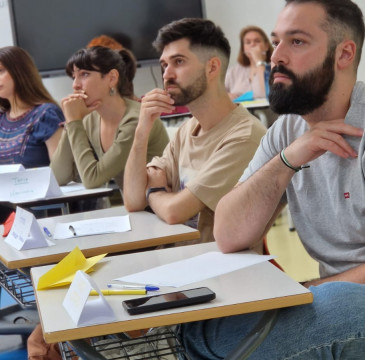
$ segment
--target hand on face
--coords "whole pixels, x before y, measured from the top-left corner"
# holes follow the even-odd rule
[[[76,91],[75,93],[71,94],[65,98],[61,100],[61,105],[64,115],[66,119],[66,123],[73,121],[81,120],[88,114],[97,109],[101,102],[99,100],[94,102],[91,104],[87,105],[86,100],[89,97],[82,91]]]
[[[245,48],[245,52],[246,56],[253,60],[254,63],[256,63],[259,61],[265,61],[266,59],[266,52],[262,50],[262,45],[261,47],[258,43],[257,45],[250,47]]]
[[[357,153],[348,143],[343,137],[342,135],[354,136],[359,137],[363,136],[364,130],[345,123],[343,119],[336,119],[338,120],[325,121],[321,121],[314,125],[303,135],[294,141],[290,146],[285,149],[285,155],[291,165],[297,167],[302,166],[317,158],[326,152],[329,151],[342,158],[357,157]]]
[[[166,91],[161,89],[154,89],[148,93],[142,98],[141,105],[139,125],[144,127],[146,131],[150,131],[152,127],[155,120],[160,117],[161,113],[168,113],[172,112],[175,108],[173,105],[174,101]]]

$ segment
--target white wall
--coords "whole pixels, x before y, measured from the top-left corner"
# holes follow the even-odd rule
[[[207,17],[220,25],[230,42],[232,49],[231,64],[235,63],[237,57],[239,46],[239,42],[238,35],[242,27],[251,24],[261,26],[269,35],[274,26],[277,16],[284,5],[284,0],[279,0],[204,0],[205,4]],[[136,95],[140,96],[157,86],[162,87],[160,68],[158,66],[138,68],[134,83]],[[0,0],[0,47],[13,44],[10,23],[7,0]],[[70,79],[66,77],[44,78],[44,83],[56,100],[59,100],[70,92],[72,83]],[[359,80],[365,81],[365,48],[363,48],[362,61],[359,68],[358,77]],[[362,10],[365,14],[365,0],[355,0]],[[36,0],[32,0],[36,5]]]

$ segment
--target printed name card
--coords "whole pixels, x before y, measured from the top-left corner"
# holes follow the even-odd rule
[[[111,307],[105,299],[100,290],[92,278],[82,271],[77,271],[63,302],[63,306],[73,321],[78,326],[83,326],[116,321],[116,317]],[[99,294],[99,296],[89,296],[91,290],[96,290]]]
[[[11,229],[8,235],[4,241],[18,250],[24,250],[50,246],[55,244],[47,239],[39,224],[33,214],[17,206],[15,216],[13,224]]]
[[[22,171],[14,172],[0,173],[0,181],[1,185],[0,190],[0,201],[18,202],[34,200],[60,196],[63,194],[50,167],[41,167],[43,168],[27,169]]]

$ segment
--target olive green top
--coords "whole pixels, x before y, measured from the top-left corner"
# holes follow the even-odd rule
[[[64,185],[71,181],[81,181],[86,188],[92,188],[99,187],[113,179],[122,190],[123,186],[123,177],[125,165],[131,148],[139,116],[140,108],[139,102],[124,98],[126,105],[126,110],[117,130],[112,146],[105,152],[103,151],[100,140],[100,115],[95,111],[89,114],[81,121],[74,121],[67,123],[57,148],[52,158],[51,167],[59,184]],[[155,156],[160,156],[169,140],[166,130],[161,120],[159,118],[155,122],[149,138],[147,156],[146,162],[148,162]]]

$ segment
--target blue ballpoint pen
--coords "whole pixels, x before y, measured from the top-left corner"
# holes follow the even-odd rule
[[[43,229],[45,233],[48,237],[52,237],[52,235],[50,231],[45,227],[43,227]]]
[[[115,288],[128,289],[144,289],[147,291],[156,291],[160,290],[160,288],[156,286],[150,285],[132,285],[120,284],[116,284],[112,283],[114,284],[107,284],[107,287],[110,288],[117,287]]]

